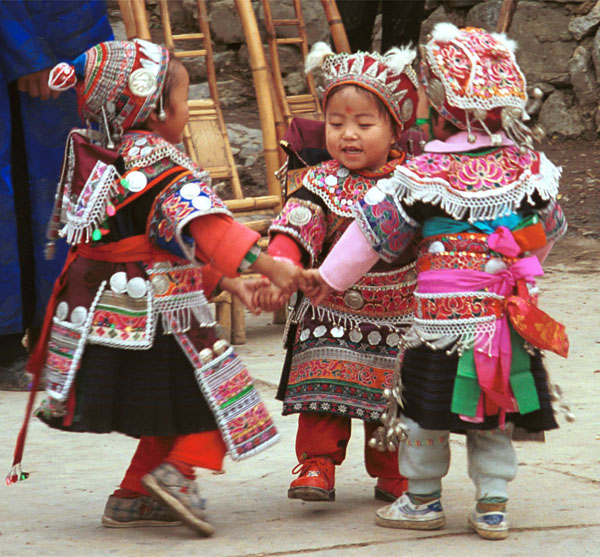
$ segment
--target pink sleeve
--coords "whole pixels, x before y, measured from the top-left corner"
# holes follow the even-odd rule
[[[378,261],[379,255],[371,246],[362,233],[356,222],[353,222],[328,254],[325,260],[319,268],[319,273],[328,285],[338,291],[344,291],[357,282]]]

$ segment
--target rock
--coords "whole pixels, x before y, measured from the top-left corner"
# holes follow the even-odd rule
[[[293,95],[298,95],[303,94],[308,92],[308,90],[306,78],[303,72],[294,72],[289,74],[283,79],[284,85],[288,94]]]
[[[250,128],[240,124],[232,123],[227,125],[227,131],[230,143],[241,148],[236,158],[244,161],[244,167],[253,166],[262,155],[263,150],[262,135],[262,131],[259,129]]]
[[[465,17],[464,12],[460,12],[455,10],[447,10],[444,4],[442,5],[434,11],[431,15],[422,22],[419,43],[424,43],[427,41],[426,37],[432,30],[435,25],[440,22],[449,22],[454,24],[459,27],[464,27],[465,21]]]
[[[486,30],[495,32],[499,16],[502,0],[489,0],[489,1],[478,3],[468,12],[466,19],[466,25],[486,29]]]
[[[234,0],[214,0],[207,2],[208,10],[208,17],[212,38],[215,43],[236,44],[243,43],[245,40],[242,26],[235,4]]]
[[[302,12],[307,40],[309,46],[318,41],[323,41],[330,42],[329,27],[321,3],[313,1],[302,2]],[[296,17],[293,5],[293,0],[279,0],[276,2],[270,2],[272,19],[295,19]],[[276,28],[277,37],[291,38],[300,36],[297,26],[281,26]],[[262,26],[265,27],[264,23],[265,19],[263,10],[259,9],[257,12],[258,19]]]
[[[292,72],[296,72],[304,67],[304,61],[300,49],[292,45],[282,45],[278,47],[279,61],[281,73],[284,76]],[[269,61],[270,61],[270,52],[268,48],[266,48],[266,54]]]
[[[600,133],[600,106],[598,106],[595,111],[594,117],[594,121],[596,129],[596,133]]]
[[[594,73],[591,52],[583,46],[577,46],[569,63],[569,70],[571,83],[576,97],[580,106],[589,108],[597,103],[598,97],[597,82]]]
[[[568,64],[577,45],[568,31],[569,18],[560,5],[551,2],[519,1],[512,20],[509,36],[517,40],[518,44],[516,55],[518,63],[525,73],[528,81],[537,82],[546,82],[556,85],[568,85],[570,81]]]
[[[600,28],[596,33],[592,44],[591,49],[592,58],[595,69],[595,73],[598,81],[600,81]]]
[[[600,23],[600,1],[598,1],[592,10],[588,13],[586,15],[573,17],[569,23],[568,29],[576,40],[580,40],[586,36],[591,35]]]
[[[539,122],[548,136],[558,135],[564,137],[576,137],[586,131],[586,127],[577,109],[573,104],[573,96],[562,90],[556,89],[548,98],[544,103],[539,114]]]

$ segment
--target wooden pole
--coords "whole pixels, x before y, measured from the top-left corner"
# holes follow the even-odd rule
[[[350,53],[351,51],[349,43],[343,23],[335,0],[321,0],[322,5],[326,15],[336,52],[345,52]]]
[[[508,33],[511,23],[513,15],[516,9],[517,0],[503,0],[500,10],[499,17],[496,30],[499,33]]]
[[[279,167],[278,149],[273,110],[273,102],[271,97],[267,64],[254,11],[250,0],[234,0],[241,20],[246,43],[248,47],[251,69],[255,86],[259,113],[263,135],[263,143],[266,172],[267,186],[269,194],[281,196],[281,186],[275,174]]]
[[[130,0],[118,0],[120,10],[121,14],[122,20],[125,26],[126,35],[128,40],[135,38],[137,35],[137,29]]]
[[[151,37],[144,0],[130,0],[134,19],[135,21],[137,32],[137,37],[145,40],[152,41]]]

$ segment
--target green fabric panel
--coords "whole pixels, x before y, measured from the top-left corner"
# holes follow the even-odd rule
[[[510,383],[514,394],[518,404],[520,414],[524,414],[540,409],[539,399],[535,385],[534,379],[530,369],[531,363],[530,355],[525,351],[523,339],[510,327],[511,336],[512,354],[511,364]]]
[[[459,359],[451,406],[451,412],[472,417],[476,415],[477,406],[481,393],[479,385],[475,365],[473,348],[463,352]]]

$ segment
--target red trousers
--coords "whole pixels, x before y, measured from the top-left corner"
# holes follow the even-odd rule
[[[218,430],[204,432],[173,437],[161,437],[155,436],[141,437],[136,451],[121,483],[120,488],[147,495],[147,491],[143,486],[141,482],[142,477],[151,471],[168,458],[185,463],[190,466],[205,468],[213,470],[221,470],[224,457],[226,453],[226,447]]]
[[[346,417],[323,414],[303,413],[299,415],[298,429],[296,439],[296,453],[299,461],[314,457],[329,457],[337,466],[345,460],[347,445],[351,435],[351,419]],[[375,477],[399,479],[403,479],[398,470],[398,453],[389,451],[381,452],[368,446],[368,442],[372,434],[380,424],[364,422],[365,434],[364,458],[366,470],[370,476]]]

